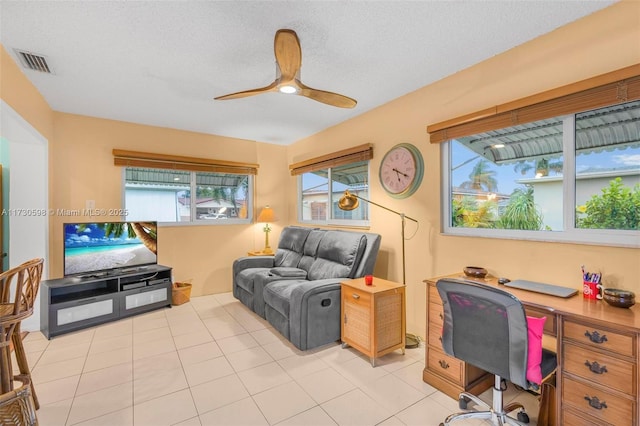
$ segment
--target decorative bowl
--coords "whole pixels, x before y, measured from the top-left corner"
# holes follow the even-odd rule
[[[635,295],[633,292],[625,290],[612,288],[605,288],[603,291],[603,299],[609,304],[616,307],[627,308],[632,307],[635,303]]]
[[[478,278],[482,278],[486,277],[487,273],[488,273],[487,270],[481,267],[473,266],[468,266],[463,269],[464,274],[469,277]]]

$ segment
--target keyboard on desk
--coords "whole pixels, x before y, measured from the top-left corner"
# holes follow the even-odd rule
[[[558,297],[567,298],[579,293],[577,289],[554,285],[530,281],[524,280],[515,280],[505,284],[504,285],[508,287],[525,290],[549,295]]]

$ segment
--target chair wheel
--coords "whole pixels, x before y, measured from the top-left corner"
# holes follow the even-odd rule
[[[466,410],[468,406],[468,401],[469,403],[470,399],[463,396],[462,395],[459,399],[458,404],[459,402],[459,408],[462,410]]]
[[[530,421],[530,419],[527,413],[523,411],[519,411],[517,414],[517,420],[523,423],[529,423]]]

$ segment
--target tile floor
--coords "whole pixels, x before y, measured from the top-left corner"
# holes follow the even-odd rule
[[[297,350],[266,322],[246,308],[229,293],[192,298],[190,303],[141,315],[48,340],[39,332],[31,332],[24,341],[41,407],[37,412],[41,426],[86,425],[124,426],[199,425],[437,425],[450,413],[458,411],[457,402],[422,381],[424,362],[424,347],[408,350],[404,356],[398,351],[379,359],[375,368],[371,367],[369,359],[350,348],[344,349],[337,343],[304,352]],[[510,391],[504,400],[518,399],[527,406],[533,426],[537,415],[537,400],[532,394]],[[464,421],[461,425],[486,425],[478,421]],[[482,399],[490,400],[488,391]]]

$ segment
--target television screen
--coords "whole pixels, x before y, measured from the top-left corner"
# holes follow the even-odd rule
[[[64,275],[88,274],[117,269],[134,269],[143,266],[157,263],[157,222],[97,222],[93,223],[64,223]]]

